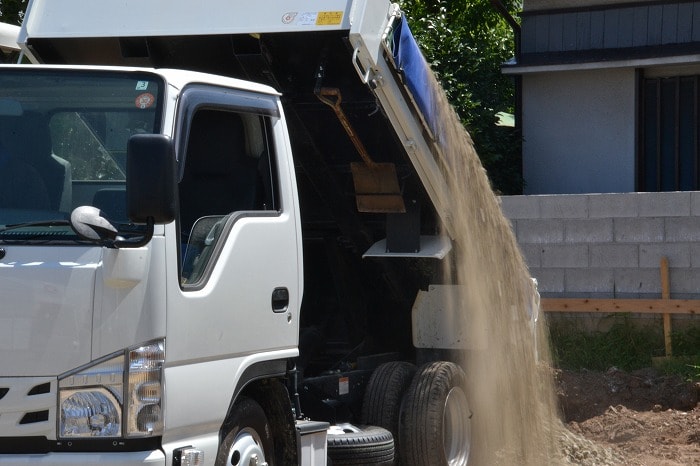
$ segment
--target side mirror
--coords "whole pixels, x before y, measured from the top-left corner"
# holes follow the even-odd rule
[[[126,179],[127,211],[130,220],[135,223],[165,224],[174,220],[176,215],[176,165],[173,142],[169,137],[158,134],[139,134],[131,137],[128,142],[127,149]]]

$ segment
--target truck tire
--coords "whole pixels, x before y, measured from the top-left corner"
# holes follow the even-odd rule
[[[400,457],[404,464],[412,466],[463,466],[468,463],[471,444],[470,413],[464,389],[465,375],[460,367],[451,362],[439,361],[426,364],[418,370],[404,397],[399,418]]]
[[[400,409],[403,397],[416,372],[416,365],[403,361],[393,361],[381,365],[376,368],[369,380],[363,401],[362,412],[362,422],[367,425],[379,426],[390,431],[394,437],[396,456],[396,463],[400,464],[399,457],[400,452],[398,427]]]
[[[350,465],[357,466],[363,465],[382,466],[394,466],[394,436],[387,430],[377,426],[365,426],[339,434],[328,434],[327,439],[329,465],[336,466]]]
[[[216,466],[245,465],[254,464],[275,466],[274,455],[274,440],[271,433],[271,428],[265,412],[257,402],[250,398],[241,398],[235,405],[229,417],[222,428],[223,440],[218,450],[216,461]],[[257,463],[254,461],[257,456]]]

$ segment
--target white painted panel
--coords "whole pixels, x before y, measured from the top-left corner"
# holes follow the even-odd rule
[[[221,0],[210,0],[195,2],[188,0],[126,0],[116,1],[94,0],[33,0],[29,7],[23,30],[30,37],[92,37],[119,36],[225,34],[268,32],[285,32],[305,30],[349,29],[349,12],[352,0],[306,0],[300,1],[278,0],[267,0],[260,2]]]
[[[635,190],[635,73],[633,69],[612,69],[543,73],[523,76],[523,168],[526,194],[597,193],[610,192],[630,192]]]

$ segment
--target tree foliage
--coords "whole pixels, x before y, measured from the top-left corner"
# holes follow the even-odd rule
[[[21,25],[26,7],[27,0],[0,0],[0,22],[16,25]],[[20,54],[15,51],[0,51],[0,63],[16,63]]]
[[[27,0],[0,0],[0,21],[6,23],[16,25],[21,25],[22,19],[27,6]]]
[[[401,7],[408,17],[409,25],[426,58],[443,86],[449,99],[473,138],[477,151],[495,189],[504,194],[517,194],[522,192],[522,184],[520,138],[515,129],[496,125],[498,112],[514,113],[514,85],[511,79],[501,73],[500,65],[514,56],[513,30],[487,0],[402,0]],[[520,4],[518,0],[503,0],[504,6],[512,12],[516,11]]]

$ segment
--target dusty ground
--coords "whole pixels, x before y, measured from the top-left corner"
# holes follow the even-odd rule
[[[687,382],[676,376],[661,376],[655,369],[646,369],[628,373],[613,368],[604,373],[588,371],[576,372],[558,371],[556,375],[558,397],[569,430],[574,434],[594,442],[614,454],[615,462],[622,465],[657,466],[700,465],[700,408],[699,399],[700,385]],[[576,451],[570,459],[573,463],[597,464],[590,451]]]

